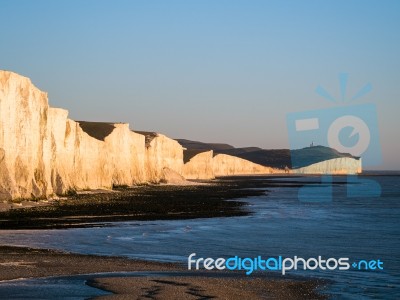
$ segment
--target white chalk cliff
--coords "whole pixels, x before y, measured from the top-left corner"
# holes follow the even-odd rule
[[[260,165],[241,158],[224,154],[213,155],[213,151],[201,151],[184,154],[184,149],[178,142],[159,133],[132,131],[127,123],[107,123],[76,121],[68,119],[68,110],[49,107],[47,93],[41,91],[33,85],[29,79],[12,72],[0,71],[0,200],[10,200],[18,198],[45,198],[55,194],[60,195],[72,190],[111,188],[117,185],[133,185],[147,182],[156,183],[161,182],[182,183],[185,179],[211,179],[217,176],[248,174],[267,174],[283,171]],[[362,162],[349,158],[342,158],[329,161],[324,161],[295,171],[299,173],[351,173],[360,171]]]
[[[137,133],[145,137],[145,147],[144,163],[141,167],[145,174],[145,181],[155,183],[162,181],[169,181],[165,177],[165,168],[172,170],[178,174],[182,174],[183,162],[183,148],[178,142],[159,133],[137,131]]]
[[[302,174],[337,174],[335,175],[344,174],[349,174],[354,175],[362,172],[362,167],[361,158],[357,159],[349,157],[342,157],[340,158],[336,158],[320,162],[304,167],[292,170],[291,173]]]
[[[247,160],[236,157],[230,155],[222,154],[216,154],[213,160],[213,168],[215,176],[236,175],[266,174],[270,174],[278,171],[275,169],[257,164],[254,163]]]
[[[0,71],[0,199],[31,198],[44,198],[54,194],[63,194],[71,190],[110,188],[114,185],[133,185],[139,183],[165,181],[165,167],[181,174],[183,163],[183,151],[179,143],[160,134],[156,134],[152,140],[146,142],[146,135],[131,131],[128,124],[113,124],[84,122],[80,123],[67,118],[69,111],[49,107],[47,94],[36,88],[28,78],[6,71]],[[86,127],[96,135],[101,135],[94,138],[82,129]]]
[[[213,167],[214,166],[213,155],[213,151],[211,150],[195,151],[197,150],[184,150],[184,161],[185,163],[183,167],[183,171],[182,175],[188,179],[211,179],[215,178],[215,175]]]

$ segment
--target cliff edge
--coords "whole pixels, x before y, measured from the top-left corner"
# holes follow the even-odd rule
[[[49,107],[47,93],[41,91],[33,85],[29,79],[12,72],[0,71],[0,200],[7,200],[19,198],[45,198],[54,194],[64,194],[72,190],[107,188],[120,185],[132,185],[145,182],[156,182],[165,181],[165,168],[181,175],[183,163],[183,149],[176,141],[159,134],[149,143],[143,134],[131,131],[127,123],[109,123],[74,121],[68,118],[68,110]]]
[[[45,198],[55,194],[62,195],[76,190],[93,189],[109,189],[115,186],[130,186],[142,183],[157,183],[162,182],[180,184],[184,184],[186,179],[211,179],[217,176],[283,173],[285,166],[291,166],[290,150],[266,150],[255,147],[237,148],[227,144],[210,144],[185,140],[174,140],[157,132],[133,131],[127,123],[115,123],[76,121],[69,119],[67,110],[49,107],[47,94],[35,87],[29,79],[12,72],[0,70],[0,200],[10,200],[18,198]],[[296,150],[303,164],[293,166],[292,173],[356,173],[361,171],[361,160],[325,147],[314,147],[310,150],[304,149]]]

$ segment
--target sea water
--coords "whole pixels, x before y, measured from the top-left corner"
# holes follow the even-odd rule
[[[357,299],[363,298],[386,299],[400,299],[400,228],[399,224],[400,212],[400,176],[368,176],[367,179],[377,181],[383,190],[380,197],[347,197],[346,190],[351,184],[346,184],[346,177],[334,178],[337,184],[333,184],[333,196],[330,201],[316,202],[299,201],[298,195],[299,189],[290,185],[292,181],[301,181],[318,183],[320,177],[280,178],[276,180],[286,181],[287,185],[266,189],[265,195],[243,199],[252,215],[237,217],[183,220],[122,222],[112,223],[105,227],[69,229],[65,230],[20,230],[0,232],[0,243],[3,244],[58,249],[87,254],[127,256],[126,257],[161,261],[186,262],[189,255],[195,252],[197,257],[210,257],[214,258],[235,256],[246,257],[300,257],[305,258],[314,257],[333,258],[348,257],[350,262],[362,260],[379,260],[383,262],[383,270],[360,270],[352,268],[348,270],[297,270],[287,271],[287,274],[326,279],[328,284],[320,291],[336,298]]]

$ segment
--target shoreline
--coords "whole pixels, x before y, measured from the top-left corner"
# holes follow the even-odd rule
[[[26,247],[8,246],[0,245],[0,282],[19,279],[27,279],[69,275],[74,275],[94,273],[145,271],[175,271],[184,270],[176,263],[171,263],[165,262],[161,263],[152,261],[131,259],[115,256],[103,256],[80,254],[48,249]]]
[[[315,292],[322,285],[316,280],[307,280],[301,281],[286,279],[276,279],[255,277],[251,278],[242,277],[208,276],[177,276],[157,277],[152,276],[148,277],[103,277],[87,281],[88,285],[114,294],[95,297],[94,299],[101,300],[126,299],[141,299],[145,298],[156,299],[224,299],[228,300],[255,299],[317,299],[327,299],[327,296]]]
[[[189,273],[183,264],[158,262],[146,260],[134,260],[129,258],[76,254],[54,250],[7,246],[0,246],[0,280],[14,280],[20,278],[38,278],[58,276],[69,276],[89,274],[88,286],[114,293],[93,298],[98,300],[139,298],[151,296],[155,299],[175,299],[180,297],[190,299],[242,299],[248,297],[255,299],[264,299],[268,297],[275,299],[326,299],[325,295],[318,293],[317,289],[327,284],[321,280],[304,277],[303,279],[277,278],[271,274],[255,275],[251,277],[241,274],[233,276],[221,276],[225,273],[208,272],[206,276],[200,276],[195,272]],[[244,198],[267,194],[269,187],[287,186],[287,182],[278,179],[286,176],[221,177],[210,185],[176,186],[163,185],[157,186],[142,186],[109,193],[85,193],[63,200],[55,205],[31,208],[17,209],[0,213],[0,222],[9,229],[51,229],[85,227],[106,226],[112,222],[130,220],[169,220],[218,217],[245,216],[252,213],[246,208],[247,203]],[[147,272],[180,272],[182,276],[146,276],[106,276],[93,273]],[[290,183],[293,188],[304,185],[291,176],[294,180]],[[134,209],[122,217],[115,214],[127,209]]]
[[[55,229],[104,226],[110,222],[125,221],[165,220],[236,216],[247,215],[246,211],[242,210],[243,203],[236,201],[224,201],[226,200],[259,195],[261,192],[251,191],[236,191],[224,185],[206,186],[163,186],[142,186],[103,193],[85,193],[70,197],[66,199],[53,200],[50,205],[13,209],[0,212],[0,224],[2,229]]]
[[[269,189],[268,187],[280,185],[279,181],[272,183],[270,179],[283,176],[253,177],[234,178],[228,177],[210,181],[202,181],[195,185],[148,185],[97,192],[85,192],[66,198],[59,198],[34,207],[25,207],[0,211],[0,228],[5,229],[57,229],[91,227],[99,227],[108,225],[112,222],[127,221],[171,220],[222,217],[245,216],[250,214],[243,199],[247,197],[264,195],[267,191],[254,189],[259,188]]]
[[[269,296],[275,299],[301,299],[305,297],[315,299],[326,299],[327,297],[318,293],[317,289],[325,285],[324,281],[311,278],[282,278],[271,275],[249,277],[239,273],[218,272],[200,273],[188,271],[183,264],[173,263],[164,263],[111,256],[101,256],[70,253],[53,250],[23,247],[0,246],[1,255],[0,260],[0,289],[2,284],[27,280],[48,278],[63,276],[73,277],[79,275],[86,275],[85,285],[113,293],[109,295],[96,296],[92,299],[104,300],[113,299],[134,299],[153,295],[153,299],[175,299],[185,297],[185,299],[241,299],[248,297],[255,299],[264,299]]]
[[[113,197],[118,198],[122,196],[134,196],[136,191],[147,188],[150,189],[165,189],[170,191],[182,189],[190,189],[218,186],[223,185],[228,180],[239,181],[244,179],[248,180],[260,178],[266,179],[279,178],[319,177],[323,174],[306,174],[284,173],[276,173],[274,174],[232,175],[222,176],[209,180],[191,180],[184,183],[174,184],[170,183],[150,184],[139,185],[127,187],[116,187],[112,189],[100,189],[76,191],[74,195],[67,195],[51,197],[47,199],[27,199],[5,200],[0,203],[0,223],[3,216],[12,210],[25,209],[37,209],[39,212],[41,207],[56,206],[60,204],[65,204],[74,200],[81,200],[85,201],[96,200],[96,196],[106,195],[102,198],[107,198],[112,199]],[[347,176],[368,177],[396,177],[400,176],[400,171],[368,171],[368,170],[356,175],[336,174],[328,174],[334,178],[346,178]],[[242,196],[247,198],[247,195]],[[233,196],[232,199],[237,198]]]

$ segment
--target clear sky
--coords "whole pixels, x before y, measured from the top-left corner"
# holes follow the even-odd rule
[[[379,168],[400,170],[400,116],[400,1],[144,1],[40,1],[0,0],[0,69],[11,70],[31,78],[35,85],[48,92],[51,106],[69,109],[71,119],[80,120],[129,122],[132,129],[157,131],[174,138],[185,138],[209,142],[225,142],[237,146],[257,146],[265,148],[287,148],[289,144],[286,123],[286,113],[337,106],[325,100],[314,91],[319,84],[336,97],[340,94],[338,74],[345,71],[349,74],[348,91],[350,96],[367,83],[371,83],[374,89],[356,103],[377,103],[380,135],[384,162]]]

